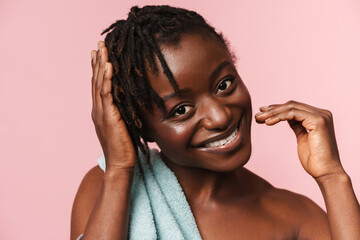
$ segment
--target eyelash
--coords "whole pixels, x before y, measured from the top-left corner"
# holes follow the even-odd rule
[[[215,93],[217,94],[220,92],[218,92],[219,90],[221,91],[220,94],[226,93],[228,90],[228,89],[232,87],[234,83],[235,76],[227,76],[226,78],[219,82],[219,84],[217,85]],[[192,106],[183,104],[183,105],[178,106],[174,108],[171,112],[169,117],[182,117],[183,115],[187,115],[191,110]],[[185,107],[185,112],[186,110],[186,108],[191,108],[186,112],[185,113],[176,115],[177,114],[176,111],[183,107]],[[227,89],[221,90],[219,88],[221,84],[226,83],[226,82],[230,82],[230,85],[225,88]]]
[[[180,116],[186,114],[190,111],[191,111],[191,109],[187,111],[187,112],[182,114],[176,115],[178,110],[182,108],[185,108],[185,112],[186,110],[186,108],[191,108],[189,105],[182,105],[178,107],[174,109],[174,110],[172,115],[175,116]]]
[[[219,82],[219,83],[216,88],[216,91],[214,92],[219,93],[219,91],[220,89],[219,90],[220,85],[229,81],[230,83],[230,84],[226,89],[222,90],[221,91],[220,93],[224,93],[228,91],[227,90],[233,86],[235,77],[233,76],[227,76],[226,78]]]

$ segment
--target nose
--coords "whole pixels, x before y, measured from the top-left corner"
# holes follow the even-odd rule
[[[201,123],[203,127],[209,130],[222,130],[227,128],[230,123],[231,119],[231,112],[229,108],[225,105],[221,104],[220,102],[216,100],[212,100],[203,104],[201,114],[202,112],[202,118]]]

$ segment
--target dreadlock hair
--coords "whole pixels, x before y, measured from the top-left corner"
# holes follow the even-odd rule
[[[163,5],[161,6],[145,6],[141,8],[136,6],[132,7],[126,20],[118,20],[103,31],[102,35],[106,33],[105,44],[108,50],[109,59],[113,66],[114,71],[112,79],[112,93],[114,98],[114,102],[127,126],[131,138],[134,145],[139,147],[142,152],[147,153],[148,149],[147,141],[143,136],[143,123],[141,120],[141,111],[140,107],[144,106],[152,113],[152,106],[154,102],[165,114],[164,104],[162,100],[150,85],[146,73],[146,68],[148,65],[153,73],[157,72],[155,57],[159,60],[163,72],[168,79],[176,94],[179,92],[179,88],[161,52],[160,44],[166,44],[175,45],[179,44],[181,35],[191,33],[200,33],[214,36],[227,47],[227,45],[222,35],[216,32],[214,28],[207,23],[202,16],[193,11]]]

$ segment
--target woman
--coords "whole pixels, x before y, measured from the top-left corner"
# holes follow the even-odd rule
[[[330,112],[294,101],[262,107],[254,117],[259,124],[273,125],[287,120],[297,138],[299,158],[304,168],[317,182],[323,194],[327,209],[327,214],[308,198],[291,192],[275,188],[263,179],[243,167],[249,159],[251,152],[250,129],[252,118],[251,98],[234,65],[234,59],[224,39],[195,12],[166,6],[147,6],[142,8],[133,7],[127,19],[118,21],[103,32],[107,34],[105,41],[99,43],[97,52],[92,50],[92,64],[93,72],[92,85],[93,107],[92,116],[106,161],[106,173],[98,167],[91,169],[84,179],[79,189],[73,205],[71,238],[75,239],[83,232],[83,239],[132,239],[132,232],[139,231],[130,229],[133,214],[129,214],[133,209],[131,190],[140,156],[148,156],[147,142],[156,142],[162,152],[156,156],[173,172],[185,195],[196,223],[197,230],[203,239],[360,239],[360,209],[349,179],[340,162]],[[155,216],[155,227],[159,237],[161,225]],[[150,204],[155,215],[158,209]],[[197,239],[191,236],[183,238]],[[136,148],[142,150],[138,154]]]

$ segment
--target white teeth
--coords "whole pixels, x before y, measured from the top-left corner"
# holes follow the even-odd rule
[[[238,129],[236,128],[234,132],[229,136],[227,138],[216,141],[211,142],[206,144],[205,147],[213,147],[222,146],[232,142],[235,138],[237,134]]]

